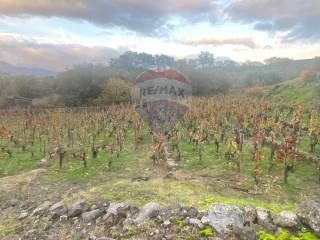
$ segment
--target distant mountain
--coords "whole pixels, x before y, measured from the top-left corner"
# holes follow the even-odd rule
[[[2,61],[0,61],[0,72],[7,73],[13,75],[17,75],[24,74],[38,76],[51,76],[56,75],[57,72],[56,72],[52,70],[40,68],[27,67],[19,66],[12,65],[6,62]]]
[[[230,57],[224,56],[218,56],[216,57],[215,58],[215,62],[220,62],[233,61]]]

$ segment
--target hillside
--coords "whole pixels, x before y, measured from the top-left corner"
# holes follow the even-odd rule
[[[194,98],[190,106],[189,113],[177,127],[169,139],[151,133],[147,123],[138,118],[133,106],[111,106],[104,108],[67,108],[34,110],[0,110],[1,130],[0,187],[2,191],[0,195],[0,239],[7,239],[59,239],[106,239],[99,236],[110,236],[114,239],[163,239],[163,236],[173,235],[170,239],[257,239],[257,233],[261,236],[260,240],[275,239],[263,237],[266,232],[281,236],[270,216],[286,215],[288,210],[294,220],[292,226],[296,226],[296,212],[300,212],[300,205],[310,201],[318,200],[320,195],[319,181],[320,175],[316,158],[320,153],[320,145],[310,142],[309,131],[301,127],[294,149],[290,149],[283,155],[281,140],[289,141],[292,131],[290,124],[279,125],[274,113],[280,111],[282,123],[293,122],[289,104],[284,108],[273,101],[266,101],[246,96]],[[227,205],[226,209],[242,214],[235,206],[243,208],[246,204],[255,207],[260,211],[262,207],[270,210],[262,210],[269,224],[261,228],[255,224],[247,228],[241,228],[241,234],[249,230],[253,237],[229,238],[215,238],[220,233],[215,221],[208,225],[205,219],[196,230],[189,229],[190,221],[199,223],[203,216],[210,218],[212,209],[216,209],[217,203]],[[172,210],[170,206],[184,205],[194,212],[200,210],[201,214],[186,213],[182,218],[174,217],[168,220],[156,214],[150,222],[151,229],[141,230],[140,225],[135,223],[136,214],[124,209],[119,218],[113,207],[109,211],[109,206],[128,206],[123,203],[130,205],[130,209],[142,210],[146,206],[162,206],[165,213]],[[239,140],[239,144],[235,142],[238,132],[233,129],[240,123],[246,126],[245,133]],[[316,120],[316,112],[309,110],[298,116],[302,121],[310,116]],[[320,223],[318,218],[316,226],[305,223],[313,232],[319,235],[318,227]],[[311,204],[316,211],[308,211],[313,217],[320,212],[320,204]],[[278,133],[274,142],[270,142],[270,128]],[[303,227],[299,227],[293,234],[298,236],[302,234]],[[299,82],[292,82],[292,89],[298,89]],[[311,121],[314,129],[320,129],[316,121]],[[284,90],[274,93],[275,97],[284,94]],[[221,126],[214,124],[218,115]],[[84,201],[87,206],[77,204],[79,200]],[[107,214],[112,211],[115,216],[110,218]],[[191,236],[187,237],[184,233],[192,231]],[[75,206],[77,214],[70,214]],[[140,231],[147,231],[146,237]],[[259,118],[264,115],[270,118]]]
[[[295,103],[309,103],[314,102],[319,95],[320,85],[320,80],[307,84],[302,83],[299,79],[291,79],[293,80],[288,80],[283,82],[266,87],[268,91],[268,95],[277,100],[283,101],[287,101]]]
[[[48,76],[52,76],[56,75],[56,72],[52,70],[36,67],[32,67],[16,66],[0,60],[0,73],[6,73],[12,75],[32,75],[40,77]]]

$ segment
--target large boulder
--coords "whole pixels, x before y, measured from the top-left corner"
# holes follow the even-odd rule
[[[258,237],[257,231],[258,229],[253,227],[245,226],[242,228],[236,228],[234,231],[235,238],[238,240],[256,240]],[[225,238],[228,239],[228,238],[229,237]]]
[[[183,206],[179,204],[175,203],[170,206],[165,208],[161,208],[161,210],[159,212],[157,219],[157,221],[163,222],[167,220],[172,221],[170,222],[182,221],[188,217],[191,218],[196,218],[201,219],[204,215],[204,213],[200,213],[196,208],[192,207]]]
[[[183,208],[180,204],[176,204],[176,203],[168,207],[164,208],[161,209],[159,213],[160,216],[159,219],[164,222],[164,221],[169,220],[175,221],[176,220],[181,220],[187,217],[187,212],[185,212],[184,213]]]
[[[67,206],[62,202],[59,202],[51,206],[49,210],[50,212],[51,218],[53,219],[57,219],[61,216],[67,214],[68,210]]]
[[[47,210],[48,212],[48,210],[52,204],[50,201],[46,201],[44,202],[35,209],[33,211],[31,215],[34,216],[39,215],[43,215]]]
[[[234,232],[235,229],[240,229],[244,227],[244,223],[243,214],[241,210],[238,207],[220,204],[214,204],[209,208],[208,213],[208,217],[210,226],[213,228],[216,233],[221,234],[230,233]]]
[[[271,223],[272,221],[272,216],[270,210],[263,208],[258,207],[257,209],[256,207],[257,219],[258,223],[262,225],[267,223]]]
[[[147,203],[140,211],[134,221],[137,223],[142,222],[156,216],[159,213],[160,209],[160,205],[158,203],[150,202],[151,203]]]
[[[299,223],[297,215],[294,213],[286,211],[283,211],[281,212],[273,218],[273,223],[281,227],[290,228],[292,228],[298,226]]]
[[[241,209],[243,213],[244,220],[244,224],[247,226],[251,226],[256,223],[257,219],[257,212],[255,208],[249,205],[246,205],[241,208]]]
[[[117,223],[121,220],[123,220],[127,218],[128,211],[130,210],[130,206],[126,203],[111,203],[109,207],[106,211],[106,213],[102,218],[104,222],[108,225],[112,225]]]
[[[260,225],[269,232],[274,232],[277,230],[277,226],[273,223],[272,218],[271,211],[267,209],[258,207],[256,208],[257,218],[257,223]]]
[[[298,209],[297,214],[302,223],[306,225],[312,229],[316,235],[320,237],[320,204],[319,202],[309,201],[311,202],[306,202],[300,205]]]
[[[68,206],[68,218],[76,217],[83,213],[86,209],[86,205],[85,201],[81,200],[77,202],[75,202],[75,203]]]
[[[107,210],[107,214],[111,214],[116,215],[118,214],[119,210],[129,208],[129,205],[126,203],[111,203],[108,209]]]
[[[103,211],[99,209],[94,209],[96,210],[93,210],[89,212],[82,213],[81,217],[84,223],[88,223],[93,221],[95,220],[104,214],[104,211]]]

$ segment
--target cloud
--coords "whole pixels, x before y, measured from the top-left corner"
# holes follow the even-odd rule
[[[244,23],[254,24],[254,28],[258,30],[270,32],[276,32],[280,31],[285,33],[284,41],[307,40],[320,39],[320,30],[319,26],[320,18],[320,0],[240,0],[236,0],[229,5],[225,10],[226,13],[231,20]]]
[[[25,39],[17,36],[9,35],[0,35],[0,59],[7,62],[15,65],[32,67],[35,66],[44,68],[48,68],[56,70],[62,70],[69,66],[84,63],[106,63],[111,58],[119,55],[120,50],[104,47],[89,47],[77,44],[59,44],[43,43],[37,42],[33,39]]]
[[[0,16],[28,17],[32,16],[53,17],[59,17],[76,20],[83,20],[97,25],[110,27],[117,26],[122,27],[142,33],[149,33],[160,32],[173,26],[167,23],[170,17],[180,17],[186,21],[190,22],[203,20],[213,18],[214,12],[217,8],[217,0],[164,0],[160,1],[140,0],[54,0],[56,1],[48,0],[0,0]]]
[[[223,39],[209,38],[205,38],[201,39],[193,39],[181,40],[180,43],[187,45],[211,45],[215,46],[228,45],[238,45],[245,46],[249,48],[253,49],[258,47],[256,43],[250,38],[227,38]]]

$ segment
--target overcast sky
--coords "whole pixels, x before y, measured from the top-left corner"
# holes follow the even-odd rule
[[[104,62],[128,50],[156,54],[167,54],[178,58],[195,56],[201,51],[209,51],[216,56],[228,56],[237,61],[254,60],[260,61],[273,56],[294,58],[295,59],[312,58],[320,55],[320,0],[164,0],[160,1],[146,0],[18,0],[0,0],[0,60],[18,65],[33,66],[62,70],[71,65],[86,62]]]

